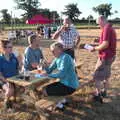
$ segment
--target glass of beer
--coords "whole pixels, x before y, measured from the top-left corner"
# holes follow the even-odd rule
[[[38,73],[41,73],[42,71],[42,66],[38,65],[37,68]]]
[[[24,79],[27,81],[31,80],[30,79],[30,72],[28,71],[24,71]]]

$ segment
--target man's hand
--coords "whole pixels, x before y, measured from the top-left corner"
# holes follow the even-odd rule
[[[98,43],[100,38],[99,37],[94,39],[94,43]]]
[[[31,64],[33,68],[37,68],[38,64],[39,63],[33,63]]]
[[[91,52],[103,50],[107,48],[109,44],[108,41],[103,41],[102,44],[99,45],[90,50]]]
[[[92,48],[88,50],[91,52],[94,52],[95,51],[95,47]]]
[[[43,67],[44,68],[45,68],[49,67],[50,63],[46,60],[44,60],[42,65]]]
[[[78,48],[80,47],[80,38],[79,34],[76,38],[76,40],[74,44],[76,45],[73,47]]]
[[[64,31],[65,27],[64,25],[62,26],[52,35],[52,39],[57,39],[62,31]]]
[[[69,28],[69,26],[65,24],[66,25],[62,25],[59,30],[60,32],[64,31]]]
[[[57,39],[62,31],[68,30],[70,26],[69,24],[65,24],[63,25],[52,35],[52,39]]]

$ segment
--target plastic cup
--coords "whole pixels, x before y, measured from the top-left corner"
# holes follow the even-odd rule
[[[37,68],[38,73],[41,73],[42,71],[42,66]]]
[[[26,81],[30,80],[30,75],[29,71],[24,71],[24,78]]]

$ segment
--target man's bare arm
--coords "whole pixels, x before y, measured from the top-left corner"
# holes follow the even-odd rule
[[[59,29],[53,34],[52,39],[57,39],[62,31],[66,28],[65,27],[64,25],[59,28],[61,29]]]
[[[107,48],[109,44],[108,41],[103,41],[103,43],[98,46],[95,47],[95,50],[99,50],[97,51],[103,50]]]
[[[60,36],[58,35],[62,32],[59,30],[57,31],[53,34],[52,39],[56,39]]]
[[[75,46],[78,47],[80,46],[78,46],[80,42],[80,35],[78,35],[76,39],[77,39],[76,42]]]

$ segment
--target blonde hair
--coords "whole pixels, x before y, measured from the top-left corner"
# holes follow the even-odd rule
[[[37,36],[35,35],[37,34],[32,34],[28,36],[28,43],[31,44],[33,43]]]

